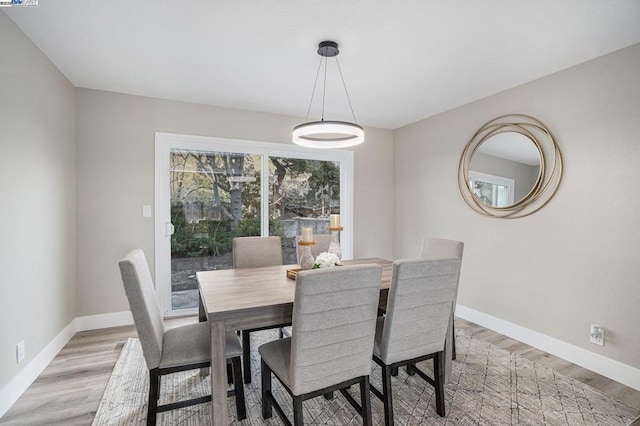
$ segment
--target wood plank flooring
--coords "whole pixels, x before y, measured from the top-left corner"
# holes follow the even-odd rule
[[[125,326],[77,333],[15,404],[0,420],[0,425],[90,425],[121,349],[127,338],[137,336],[134,326]],[[635,408],[640,409],[640,392],[573,364],[487,329],[456,317],[456,327],[467,330],[476,337],[513,352],[546,366],[589,385]],[[182,319],[168,321],[168,327],[186,322]],[[640,422],[635,422],[632,426],[640,426]]]

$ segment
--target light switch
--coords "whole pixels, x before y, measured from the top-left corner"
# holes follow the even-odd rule
[[[147,205],[143,205],[142,214],[143,217],[146,218],[150,218],[152,215],[151,210],[151,206]]]

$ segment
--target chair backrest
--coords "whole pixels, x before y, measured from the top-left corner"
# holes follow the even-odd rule
[[[464,243],[459,241],[426,237],[423,239],[422,244],[420,257],[425,258],[437,258],[454,257],[463,258]]]
[[[315,259],[319,254],[324,252],[328,252],[329,247],[331,242],[331,234],[314,234],[314,240],[316,241],[316,245],[311,246],[311,253]],[[299,235],[296,240],[297,250],[297,259],[299,260],[303,246],[297,245],[297,241],[302,240]]]
[[[232,244],[233,252],[233,265],[235,269],[281,265],[283,264],[281,241],[280,236],[270,236],[268,237],[239,237],[233,238]]]
[[[460,241],[425,237],[422,242],[421,253],[420,257],[433,259],[438,258],[454,257],[458,258],[462,261],[464,249],[464,243]],[[454,311],[457,298],[458,285],[456,285],[456,289],[454,301]],[[451,321],[451,325],[453,328],[453,314],[452,312]],[[458,283],[459,281],[459,274],[458,276]]]
[[[428,259],[420,258],[394,261],[392,279],[388,295],[386,315],[378,349],[383,362],[389,364],[441,351],[444,349],[446,335],[456,296],[461,259],[455,258]]]
[[[137,249],[127,254],[119,263],[123,284],[141,344],[147,367],[151,369],[158,367],[161,361],[164,330],[164,325],[160,306],[155,293],[154,286],[143,250]]]
[[[318,269],[299,272],[296,279],[295,295],[292,319],[292,331],[290,373],[291,390],[296,396],[324,388],[354,378],[370,374],[382,270],[380,266],[371,264]]]

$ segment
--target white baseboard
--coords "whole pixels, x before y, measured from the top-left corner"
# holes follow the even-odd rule
[[[99,329],[133,324],[133,319],[130,311],[121,311],[112,313],[78,317],[76,319],[76,331],[82,331]]]
[[[32,360],[4,387],[0,391],[0,417],[2,417],[50,363],[76,332],[97,329],[133,324],[133,319],[130,311],[122,311],[113,313],[80,317],[76,318],[72,321],[44,348],[40,351],[36,357]]]
[[[640,391],[640,369],[630,366],[560,340],[475,310],[458,304],[455,311],[456,316],[482,326],[551,354],[602,375],[634,389]]]
[[[5,386],[0,391],[0,417],[2,417],[9,409],[36,379],[50,363],[76,332],[76,319],[74,319],[46,346]]]

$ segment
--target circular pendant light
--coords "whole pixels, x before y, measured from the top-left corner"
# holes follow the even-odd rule
[[[364,131],[363,127],[355,123],[355,118],[344,79],[337,58],[339,52],[337,43],[332,41],[324,41],[319,44],[317,52],[321,57],[308,111],[307,118],[312,104],[316,86],[323,60],[325,64],[325,69],[323,90],[322,119],[318,121],[306,122],[293,128],[293,142],[298,145],[314,148],[344,148],[358,145],[364,141]],[[352,114],[354,123],[342,121],[328,120],[324,120],[324,100],[326,91],[327,61],[329,57],[335,57],[338,68],[343,85]]]
[[[364,131],[362,126],[353,123],[338,121],[317,121],[297,125],[293,130],[293,142],[302,146],[316,148],[343,148],[358,145],[364,141]]]

